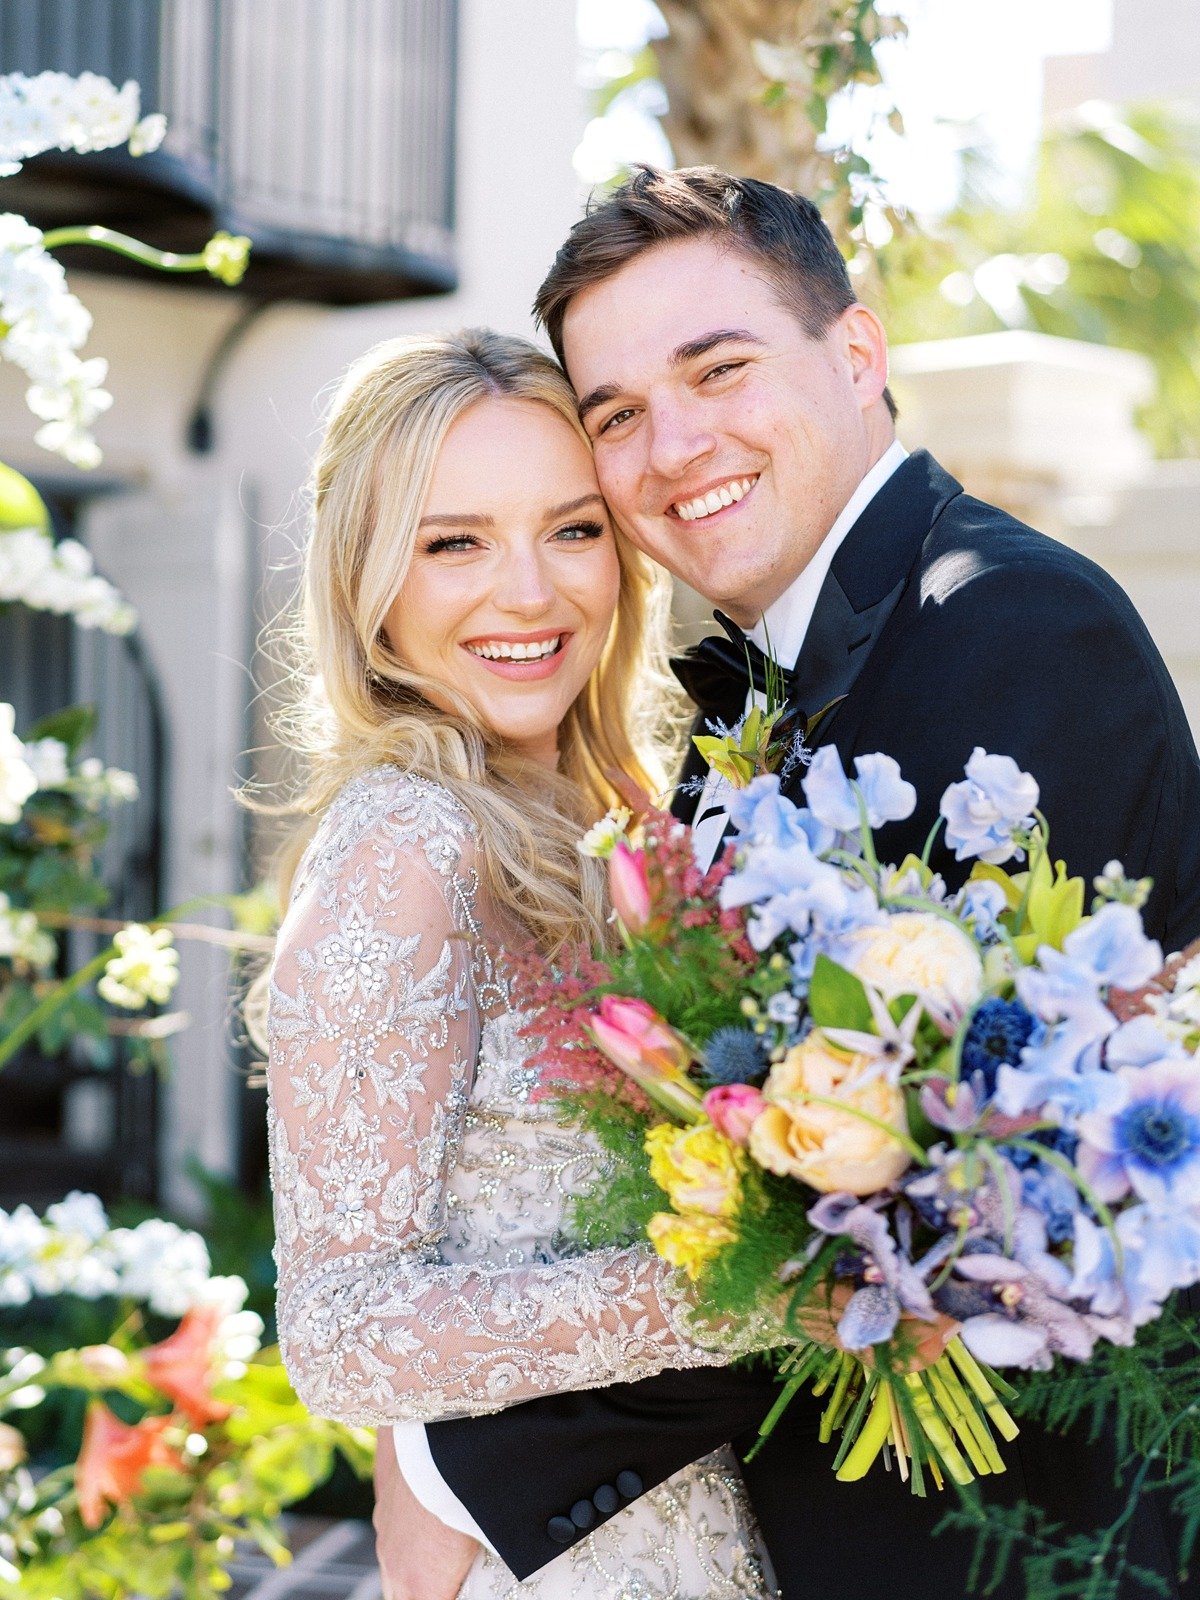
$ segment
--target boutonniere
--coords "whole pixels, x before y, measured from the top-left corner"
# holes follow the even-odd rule
[[[746,788],[756,777],[776,772],[785,782],[798,765],[806,765],[811,756],[810,741],[823,719],[845,696],[838,696],[810,717],[800,708],[786,704],[787,674],[770,652],[769,641],[765,661],[764,704],[751,707],[731,728],[719,722],[709,722],[710,733],[693,737],[692,743],[709,768],[719,773],[733,788]],[[748,672],[753,672],[747,651]]]

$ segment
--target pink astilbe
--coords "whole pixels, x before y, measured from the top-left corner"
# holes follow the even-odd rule
[[[643,1091],[603,1055],[585,1030],[598,988],[613,984],[613,974],[607,965],[582,948],[564,951],[553,968],[536,949],[509,959],[514,976],[514,1005],[531,1019],[521,1031],[523,1037],[538,1040],[541,1046],[529,1057],[529,1065],[540,1070],[540,1080],[530,1096],[533,1101],[563,1098],[569,1094],[592,1092],[621,1101],[640,1113],[651,1109]]]

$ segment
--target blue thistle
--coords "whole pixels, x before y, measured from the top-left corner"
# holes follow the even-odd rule
[[[710,1037],[704,1049],[707,1074],[715,1085],[728,1085],[750,1082],[762,1075],[768,1065],[761,1039],[748,1028],[737,1026],[726,1026],[716,1030]]]
[[[968,1079],[977,1071],[983,1074],[987,1095],[994,1094],[998,1069],[1001,1064],[1018,1065],[1020,1053],[1034,1031],[1035,1019],[1020,1002],[991,998],[979,1006],[964,1037],[962,1052],[963,1077]]]

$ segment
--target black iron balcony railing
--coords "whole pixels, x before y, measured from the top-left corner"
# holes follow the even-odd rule
[[[83,221],[124,228],[163,248],[193,250],[217,227],[249,235],[255,244],[245,290],[254,295],[353,303],[450,289],[456,280],[453,248],[457,0],[1,0],[0,71],[95,71],[119,83],[133,77],[141,84],[143,109],[165,111],[170,129],[161,151],[135,159],[122,152],[40,156],[0,186],[0,209],[22,211],[43,227]],[[76,258],[94,271],[139,271],[118,257],[93,253]]]

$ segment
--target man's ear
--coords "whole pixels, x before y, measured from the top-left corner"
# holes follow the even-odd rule
[[[879,319],[871,309],[861,304],[856,304],[847,309],[840,320],[840,327],[843,349],[849,363],[860,408],[864,410],[882,398],[888,382],[888,350],[886,334]]]

